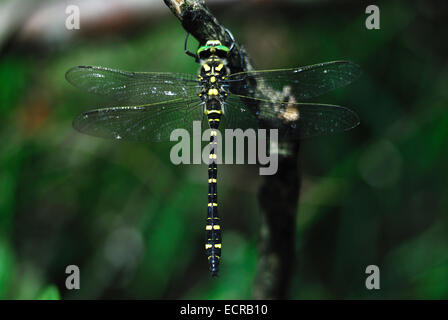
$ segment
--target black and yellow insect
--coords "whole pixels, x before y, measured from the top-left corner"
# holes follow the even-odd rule
[[[217,276],[221,257],[221,224],[218,212],[217,169],[215,147],[218,142],[216,138],[218,128],[271,128],[278,129],[280,139],[297,139],[349,130],[358,125],[359,120],[356,114],[347,108],[331,105],[300,102],[318,96],[328,91],[348,84],[358,77],[360,71],[358,65],[345,61],[328,62],[300,68],[262,71],[251,71],[230,74],[227,58],[234,45],[224,46],[219,40],[209,40],[199,48],[194,56],[200,64],[198,75],[167,73],[126,72],[102,67],[80,66],[70,69],[66,75],[67,80],[74,85],[89,92],[110,97],[126,106],[92,110],[77,116],[72,125],[81,132],[99,137],[147,142],[169,141],[171,132],[175,129],[183,128],[192,133],[193,121],[207,122],[211,130],[208,175],[208,203],[205,248],[212,276]]]

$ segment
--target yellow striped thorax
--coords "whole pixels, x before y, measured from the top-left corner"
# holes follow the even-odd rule
[[[224,79],[228,76],[229,72],[228,68],[226,67],[227,59],[230,49],[222,44],[219,40],[208,40],[205,45],[199,47],[197,54],[200,59],[201,67],[198,75],[199,79],[205,81],[210,88],[218,88],[214,85],[220,80]],[[215,94],[215,91],[210,92]]]
[[[210,55],[205,58],[200,60],[201,65],[198,74],[198,78],[202,85],[202,88],[199,94],[203,101],[218,100],[223,101],[220,99],[226,98],[228,94],[225,89],[224,81],[225,81],[230,73],[229,68],[225,65],[227,65],[227,61],[225,57],[221,58],[221,57],[215,54],[211,53],[212,50],[210,49]],[[212,42],[208,41],[208,44],[214,44],[213,39]],[[219,44],[215,47],[219,49]],[[210,45],[210,48],[214,48],[212,45]]]
[[[221,80],[225,79],[228,76],[229,72],[228,68],[226,66],[227,62],[226,59],[222,59],[215,56],[209,58],[201,61],[201,65],[198,76],[199,80],[205,81],[209,85],[214,85]]]

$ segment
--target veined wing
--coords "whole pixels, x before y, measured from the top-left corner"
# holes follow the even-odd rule
[[[144,142],[150,142],[169,141],[171,133],[174,129],[185,129],[192,133],[193,121],[202,121],[203,113],[203,109],[202,102],[195,100],[185,101],[182,99],[175,100],[151,105],[131,106],[117,107],[92,110],[84,113],[75,118],[73,122],[74,128],[83,133],[99,137],[111,139],[119,139]]]
[[[231,129],[240,128],[244,129],[250,127],[254,128],[279,129],[279,139],[284,140],[291,140],[332,134],[345,131],[353,128],[360,124],[359,119],[356,113],[347,108],[335,105],[311,103],[277,103],[270,101],[262,101],[257,105],[258,109],[255,113],[249,104],[255,101],[251,99],[240,99],[234,96],[229,98],[225,104],[225,111],[223,123],[224,126]]]
[[[289,106],[284,113],[283,118],[294,117],[296,116],[296,110],[298,110],[298,115],[299,119],[296,121],[290,121],[286,120],[284,130],[279,132],[281,137],[283,134],[284,139],[297,138],[305,138],[332,134],[349,130],[359,125],[359,118],[355,112],[345,107],[334,105],[310,103],[301,103]],[[291,111],[287,109],[292,108]]]
[[[186,100],[188,100],[198,95],[200,88],[198,87],[200,84],[194,75],[187,74],[165,73],[130,72],[111,69],[103,67],[83,66],[78,66],[67,71],[66,78],[73,85],[88,92],[109,97],[120,102],[129,105],[134,105],[151,104],[180,98]]]
[[[276,101],[283,101],[282,94],[277,94],[285,91],[294,97],[296,101],[300,101],[312,98],[323,94],[331,90],[347,85],[356,79],[360,75],[361,71],[359,66],[349,61],[334,61],[307,66],[299,68],[261,71],[253,71],[237,73],[230,75],[228,79],[230,87],[232,93],[253,98]]]

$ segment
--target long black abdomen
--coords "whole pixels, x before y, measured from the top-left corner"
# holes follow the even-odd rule
[[[222,243],[220,219],[218,215],[217,182],[217,166],[216,162],[217,156],[216,152],[217,140],[217,131],[221,118],[222,113],[219,102],[209,101],[206,112],[211,131],[210,140],[210,148],[208,174],[208,204],[206,230],[206,242],[205,247],[210,269],[212,276],[218,276],[219,264],[221,256],[221,249]]]

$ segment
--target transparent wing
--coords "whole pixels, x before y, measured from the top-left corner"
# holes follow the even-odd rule
[[[361,73],[359,66],[349,61],[334,61],[307,66],[299,68],[262,71],[252,71],[233,74],[229,76],[228,81],[232,93],[249,97],[254,98],[276,101],[283,101],[282,97],[287,93],[296,99],[296,101],[300,101],[316,97],[334,89],[347,85],[356,79]],[[283,92],[285,94],[278,94]]]
[[[266,101],[256,101],[252,99],[240,99],[236,97],[229,97],[225,104],[225,113],[223,123],[223,127],[232,129],[239,128],[243,129],[250,128],[279,129],[279,139],[284,140],[291,140],[333,134],[351,129],[359,125],[359,118],[356,113],[347,108],[335,105],[308,103],[278,103]]]
[[[163,73],[129,72],[111,69],[103,67],[83,66],[78,66],[67,71],[66,78],[70,83],[79,88],[88,92],[109,97],[120,102],[129,105],[134,105],[151,104],[179,98],[188,100],[199,93],[200,85],[195,76],[187,74]]]
[[[244,103],[238,96],[230,95],[223,103],[224,115],[222,118],[222,128],[235,129],[240,129],[245,130],[249,128],[253,128],[256,129],[260,127],[257,115],[248,107],[248,103]]]
[[[119,139],[144,142],[150,142],[169,141],[171,133],[174,129],[185,129],[191,133],[193,126],[193,121],[202,121],[203,115],[203,107],[201,102],[195,99],[190,101],[185,101],[178,99],[176,100],[151,105],[133,106],[117,107],[93,110],[83,113],[74,119],[73,124],[74,128],[83,133],[98,137],[113,139]]]
[[[285,139],[305,138],[332,134],[349,130],[359,125],[360,121],[356,113],[347,108],[335,105],[308,103],[302,103],[288,106],[293,110],[297,109],[298,113],[299,119],[295,121],[283,120],[284,126],[280,131],[279,135]],[[288,108],[283,118],[295,117],[297,111],[289,111]],[[286,115],[286,113],[291,113],[290,115]]]

